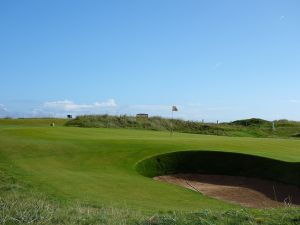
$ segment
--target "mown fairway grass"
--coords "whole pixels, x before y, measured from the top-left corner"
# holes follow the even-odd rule
[[[26,120],[0,120],[0,167],[16,179],[31,186],[33,190],[44,193],[62,202],[69,201],[83,201],[88,203],[130,208],[151,212],[177,210],[182,211],[196,211],[205,209],[216,210],[225,210],[233,208],[239,208],[239,206],[216,200],[186,189],[172,185],[163,183],[141,176],[135,169],[136,163],[148,157],[167,152],[187,150],[212,150],[247,153],[292,162],[300,162],[300,141],[292,139],[268,139],[206,136],[202,135],[174,133],[172,137],[166,132],[120,129],[92,128],[79,128],[59,126],[53,127],[49,126],[51,120],[41,120],[32,124]],[[56,122],[63,125],[64,120]]]

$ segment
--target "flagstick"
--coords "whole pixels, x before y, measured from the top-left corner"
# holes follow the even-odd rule
[[[170,136],[174,135],[173,134],[173,113],[174,111],[178,111],[177,107],[176,106],[172,106],[172,112],[171,125],[171,129]]]
[[[171,125],[171,135],[170,133],[171,137],[173,133],[173,110],[172,108],[172,112]]]

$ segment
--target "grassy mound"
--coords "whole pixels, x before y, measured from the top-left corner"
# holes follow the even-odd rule
[[[271,126],[271,122],[269,121],[257,118],[250,118],[252,119],[238,120],[237,120],[233,122],[230,123],[234,125],[247,126]]]
[[[143,175],[149,177],[180,173],[198,173],[209,174],[232,175],[239,176],[254,177],[273,180],[295,185],[300,186],[300,163],[293,163],[281,161],[263,157],[236,153],[212,151],[185,151],[183,152],[176,152],[159,155],[149,158],[138,163],[136,169]]]
[[[281,120],[275,121],[275,125],[276,129],[274,130],[272,126],[272,122],[255,118],[244,120],[240,120],[228,123],[222,123],[218,124],[212,123],[204,123],[196,121],[192,121],[176,119],[172,120],[167,118],[157,117],[151,117],[147,119],[140,119],[130,116],[90,115],[79,116],[72,120],[70,120],[65,124],[68,126],[88,127],[107,128],[129,128],[162,131],[169,131],[172,129],[176,132],[202,134],[225,136],[263,137],[294,137],[294,134],[300,132],[300,122]]]
[[[204,124],[200,122],[180,120],[181,119],[173,119],[173,120],[156,116],[154,117],[150,117],[147,119],[136,119],[135,117],[129,116],[124,115],[124,116],[96,115],[90,116],[79,116],[74,119],[67,122],[66,125],[69,126],[90,127],[113,128],[130,128],[151,130],[162,131],[169,131],[172,129],[177,132],[190,133],[208,134],[212,134],[225,135],[225,127],[219,127],[215,124]]]

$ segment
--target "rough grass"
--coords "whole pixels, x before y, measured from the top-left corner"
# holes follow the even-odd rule
[[[167,118],[157,117],[151,117],[147,119],[137,119],[131,116],[90,115],[86,115],[84,116],[79,116],[72,120],[67,121],[66,125],[69,126],[107,128],[130,128],[163,131],[169,131],[172,129],[176,132],[203,134],[226,136],[265,137],[295,137],[300,131],[300,122],[281,120],[275,121],[275,131],[272,127],[272,122],[256,118],[244,120],[239,120],[229,123],[213,124],[215,123],[206,123],[176,119],[172,120]]]
[[[300,208],[287,208],[278,210],[259,210],[239,209],[222,211],[200,210],[197,212],[189,212],[171,211],[163,213],[159,212],[155,213],[144,213],[138,210],[133,210],[126,208],[118,208],[106,206],[96,206],[86,202],[69,202],[63,204],[55,199],[49,199],[43,194],[35,192],[31,192],[26,186],[21,189],[15,189],[16,182],[6,178],[4,173],[1,173],[1,185],[13,187],[0,192],[0,224],[5,225],[18,225],[29,224],[42,225],[69,224],[88,225],[92,224],[107,225],[197,225],[201,224],[208,225],[214,224],[215,225],[257,225],[262,224],[271,225],[295,225],[300,223]]]
[[[300,209],[292,208],[277,210],[259,210],[254,212],[247,209],[231,210],[220,212],[216,212],[209,210],[202,210],[193,213],[172,211],[165,213],[158,213],[150,215],[143,214],[137,211],[110,207],[102,207],[102,208],[90,206],[83,203],[70,204],[63,206],[36,195],[26,196],[8,195],[10,196],[0,197],[0,224],[7,225],[35,224],[40,225],[69,224],[88,225],[92,224],[111,225],[197,225],[201,224],[206,225],[257,225],[261,224],[270,225],[295,225],[300,223]]]
[[[84,225],[91,224],[138,224],[138,221],[141,220],[142,216],[136,212],[123,209],[111,208],[107,207],[97,208],[80,203],[75,204],[63,205],[54,202],[50,202],[43,198],[37,195],[27,196],[22,196],[10,195],[12,196],[0,197],[0,224],[73,224],[80,224]]]

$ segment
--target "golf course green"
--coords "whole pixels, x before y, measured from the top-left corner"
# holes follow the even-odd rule
[[[164,211],[171,210],[192,211],[204,209],[221,210],[241,207],[236,205],[217,200],[183,188],[153,180],[140,174],[135,168],[138,163],[152,156],[170,152],[197,150],[231,152],[241,153],[289,162],[300,162],[300,141],[292,139],[276,139],[225,137],[176,133],[172,136],[167,132],[150,131],[126,129],[86,128],[66,127],[62,126],[63,121],[56,121],[56,127],[49,127],[50,120],[0,120],[0,160],[1,168],[18,180],[29,185],[35,190],[61,200],[84,201],[95,204],[105,204],[149,211]],[[223,161],[219,159],[219,163]]]
[[[59,119],[0,119],[0,223],[7,224],[145,224],[172,224],[176,225],[187,224],[278,224],[297,224],[300,220],[298,207],[288,207],[273,209],[264,209],[246,208],[240,205],[216,199],[186,188],[152,179],[153,176],[183,172],[237,175],[265,178],[299,186],[300,139],[294,139],[233,137],[178,133],[171,135],[166,131],[155,131],[120,128],[84,128],[63,126],[67,120]],[[54,122],[56,126],[49,126]]]

